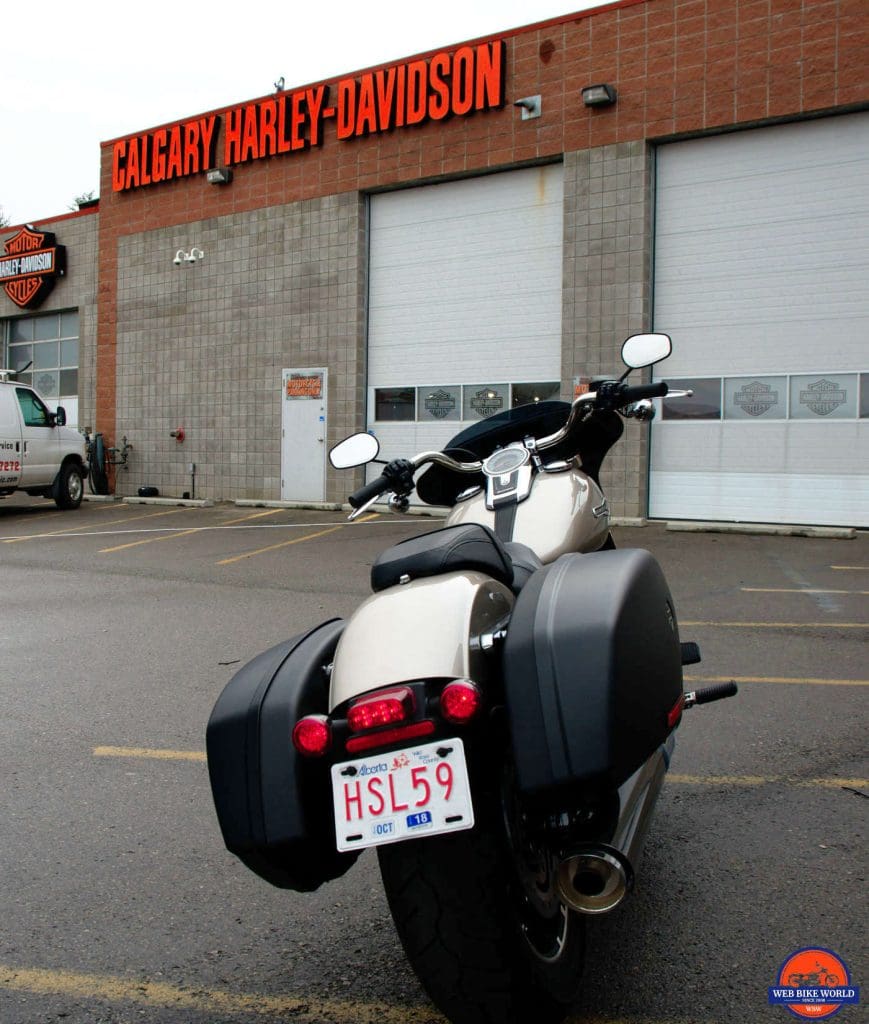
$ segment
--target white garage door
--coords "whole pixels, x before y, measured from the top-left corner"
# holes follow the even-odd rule
[[[370,274],[368,362],[368,424],[381,441],[384,457],[407,457],[424,450],[440,448],[463,427],[487,414],[530,401],[558,396],[561,373],[561,325],[563,221],[563,177],[561,164],[498,174],[373,196],[370,205]]]
[[[655,328],[672,334],[675,353],[655,371],[667,380],[684,379],[695,391],[694,399],[667,402],[652,431],[650,514],[655,517],[869,526],[869,112],[667,145],[658,150],[655,258]]]

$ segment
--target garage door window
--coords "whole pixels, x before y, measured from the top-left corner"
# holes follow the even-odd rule
[[[787,377],[741,377],[725,379],[725,395],[724,414],[726,419],[748,420],[769,419],[784,419],[787,415],[787,398],[788,394]]]
[[[857,394],[858,376],[854,374],[822,374],[813,376],[797,375],[791,377],[790,390],[791,419],[854,419],[857,414]]]
[[[406,388],[379,388],[375,390],[375,419],[382,422],[413,421],[416,415],[415,394],[415,388],[410,387]]]
[[[5,365],[16,371],[16,380],[34,385],[45,398],[55,400],[61,398],[73,398],[78,396],[79,314],[75,310],[29,318],[20,318],[8,321]]]
[[[666,399],[662,399],[662,418],[670,420],[717,420],[721,418],[721,395],[722,383],[721,378],[690,378],[674,382],[674,387],[693,391],[693,397]]]

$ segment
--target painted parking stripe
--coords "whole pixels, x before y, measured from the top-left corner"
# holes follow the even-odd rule
[[[232,564],[247,558],[256,556],[329,534],[380,518],[378,513],[373,513],[358,520],[352,524],[346,522],[299,537],[223,559],[214,564],[221,566]]]
[[[851,590],[816,588],[772,588],[742,587],[740,591],[748,593],[784,593],[807,594],[859,595],[868,595],[869,591],[863,590]]]
[[[87,536],[92,535],[80,526],[64,530],[3,539],[5,543],[15,543],[29,540],[61,537],[66,536]],[[159,512],[151,512],[136,516],[126,516],[120,519],[111,520],[101,523],[101,527],[127,523],[145,519],[150,519],[175,513],[188,511],[188,508],[174,508],[170,510]],[[98,531],[93,535],[100,535]]]
[[[785,784],[805,787],[869,789],[869,779],[843,779],[834,777],[807,779],[797,779],[784,776],[698,776],[670,773],[665,777],[672,782],[696,785],[726,785],[753,786],[769,784]],[[207,760],[205,751],[188,751],[147,748],[100,746],[93,749],[94,756],[114,758],[134,758],[204,762]]]
[[[203,988],[198,985],[189,988],[118,975],[96,974],[58,970],[17,967],[0,963],[0,989],[43,996],[60,996],[69,1000],[92,999],[116,1004],[126,1003],[153,1009],[186,1010],[224,1018],[230,1014],[245,1014],[280,1020],[290,1018],[297,1024],[321,1024],[324,1018],[348,1024],[357,1024],[362,1020],[376,1019],[385,1024],[428,1024],[445,1020],[429,1008],[421,1007],[399,1007],[351,1000],[319,999],[305,996],[271,995]]]
[[[834,679],[815,677],[772,677],[727,675],[715,676],[699,676],[685,675],[683,679],[685,683],[702,684],[710,684],[732,682],[743,684],[788,684],[846,686],[869,686],[869,680],[843,679]]]
[[[193,529],[177,532],[168,532],[161,536],[151,537],[107,548],[100,549],[99,553],[111,553],[155,542],[179,538],[200,532],[200,528]],[[249,520],[261,518],[267,515],[275,514],[281,509],[275,509],[242,517],[223,524],[223,528],[238,524]]]
[[[869,780],[858,778],[853,779],[832,777],[805,779],[783,776],[743,776],[731,775],[709,776],[698,776],[674,773],[668,773],[665,777],[667,781],[678,784],[704,786],[728,786],[753,787],[767,785],[782,785],[811,788],[862,790],[869,790]]]
[[[751,622],[702,620],[681,620],[679,626],[706,627],[742,628],[800,629],[813,628],[860,629],[869,628],[869,622],[863,623],[850,623],[830,621],[826,622],[767,622],[749,621]]]
[[[164,760],[173,760],[206,762],[206,755],[204,751],[189,751],[166,749],[140,748],[117,746],[98,746],[93,749],[93,755],[99,757],[124,758],[134,758]]]

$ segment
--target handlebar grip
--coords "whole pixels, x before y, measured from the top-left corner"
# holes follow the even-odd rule
[[[717,684],[695,691],[695,704],[700,705],[735,696],[738,691],[737,684],[733,681]]]
[[[667,395],[669,389],[666,381],[659,381],[648,384],[625,387],[625,389],[620,397],[622,402],[626,405],[647,398],[663,397]]]
[[[378,496],[391,488],[391,484],[387,477],[381,474],[374,480],[366,484],[348,496],[348,503],[355,509],[360,508],[373,498]]]

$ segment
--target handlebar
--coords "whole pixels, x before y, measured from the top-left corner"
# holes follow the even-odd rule
[[[391,485],[389,480],[382,474],[374,480],[364,485],[348,496],[348,502],[355,510],[360,508],[389,489]]]
[[[648,398],[665,397],[668,393],[668,385],[664,380],[652,383],[627,387],[622,393],[619,400],[624,404],[630,404]]]

